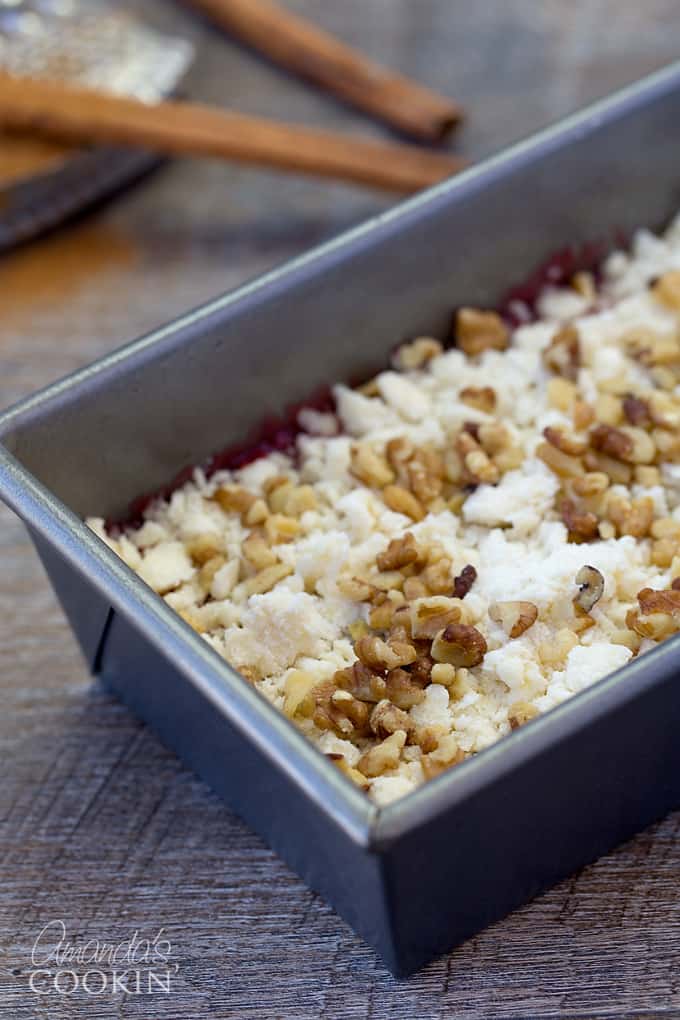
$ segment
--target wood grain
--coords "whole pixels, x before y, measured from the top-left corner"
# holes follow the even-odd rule
[[[123,708],[90,683],[60,612],[18,523],[0,509],[0,761],[0,1017],[4,1020],[320,1020],[361,1020],[569,1018],[680,1018],[680,814],[670,818],[406,981],[396,982],[372,953]],[[168,167],[87,220],[0,261],[0,401],[3,405],[209,297],[384,208],[385,201],[341,186],[289,180],[187,160]],[[460,98],[471,111],[462,148],[473,159],[676,56],[676,0],[651,0],[642,9],[628,0],[589,0],[468,4],[460,0],[288,0],[291,6],[375,56]],[[62,918],[78,942],[97,937],[110,942],[166,929],[179,969],[171,996],[37,997],[28,988],[31,943],[44,923]],[[202,52],[191,81],[191,96],[260,114],[346,129],[363,127],[361,120],[218,38],[164,0],[129,2],[163,28],[192,33]]]

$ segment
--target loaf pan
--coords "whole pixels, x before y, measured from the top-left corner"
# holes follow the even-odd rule
[[[385,364],[393,345],[418,334],[446,335],[452,307],[460,303],[490,306],[564,244],[606,243],[643,225],[660,228],[680,206],[680,63],[606,100],[272,273],[191,313],[20,403],[0,417],[0,496],[24,519],[91,669],[140,716],[378,951],[394,974],[407,975],[680,805],[680,645],[673,639],[395,803],[378,809],[83,525],[85,515],[118,518],[138,494],[160,488],[186,465],[203,462],[212,452],[246,436],[257,422],[331,381],[365,376]]]

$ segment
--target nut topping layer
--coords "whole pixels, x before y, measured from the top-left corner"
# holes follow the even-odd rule
[[[108,535],[99,519],[88,523],[193,629],[306,734],[341,772],[379,804],[406,794],[680,631],[680,220],[660,239],[641,231],[630,252],[611,255],[598,278],[579,273],[569,286],[546,289],[538,303],[539,318],[513,329],[496,311],[465,307],[455,314],[452,347],[423,335],[397,348],[389,368],[358,389],[335,386],[335,413],[303,410],[295,457],[273,452],[243,468],[206,477],[199,468],[190,483],[149,507],[142,525]]]

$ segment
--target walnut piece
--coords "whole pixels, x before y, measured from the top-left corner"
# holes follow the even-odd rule
[[[462,615],[460,603],[456,600],[442,596],[433,596],[415,600],[410,607],[410,620],[412,637],[417,640],[431,639],[450,624],[460,622]]]
[[[623,400],[623,412],[626,419],[632,426],[643,427],[649,425],[651,421],[650,407],[647,401],[629,393]]]
[[[406,532],[402,537],[391,540],[386,550],[376,556],[377,567],[382,571],[398,570],[405,566],[416,562],[422,557],[412,532]]]
[[[467,386],[461,390],[459,396],[461,401],[467,405],[489,414],[493,413],[495,409],[497,401],[496,391],[492,387],[488,386],[481,387]]]
[[[407,489],[401,486],[395,485],[387,485],[382,492],[382,496],[387,506],[394,511],[402,514],[410,518],[416,522],[422,520],[425,515],[425,511],[422,505],[416,497]]]
[[[241,486],[230,484],[219,487],[214,494],[212,498],[226,512],[237,513],[241,515],[246,514],[258,498],[253,494]]]
[[[388,672],[385,682],[386,686],[386,697],[396,706],[407,711],[413,706],[422,702],[425,696],[423,688],[414,678],[412,674],[401,668],[397,668]]]
[[[509,339],[509,332],[501,317],[494,311],[483,311],[468,307],[458,309],[455,322],[455,332],[456,344],[467,356],[476,356],[488,349],[503,350],[507,347]]]
[[[408,734],[413,725],[408,715],[388,700],[383,698],[374,708],[370,717],[370,728],[377,737],[383,739],[400,730]]]
[[[380,673],[413,663],[417,657],[416,649],[410,643],[391,640],[389,643],[374,635],[366,635],[356,642],[355,651],[360,661],[369,668]]]
[[[283,563],[276,563],[263,569],[243,583],[243,590],[248,597],[254,594],[262,594],[269,591],[278,583],[293,573],[293,568]]]
[[[402,750],[406,742],[406,733],[402,730],[398,730],[377,745],[371,748],[362,756],[357,764],[357,769],[364,775],[371,779],[397,767],[399,763]]]
[[[680,591],[672,586],[671,589],[659,590],[644,588],[637,595],[640,610],[630,609],[626,617],[626,626],[641,636],[657,641],[665,640],[680,629]]]
[[[584,468],[580,459],[571,455],[565,453],[549,442],[541,442],[536,449],[536,456],[540,458],[556,475],[563,477],[578,477],[584,473]]]
[[[602,596],[604,592],[604,577],[598,569],[589,565],[585,565],[576,573],[575,582],[580,588],[574,599],[574,604],[585,613],[589,613]]]
[[[619,429],[613,426],[605,424],[597,424],[590,433],[590,442],[593,448],[615,459],[622,460],[628,460],[632,451],[632,439]]]
[[[361,481],[371,487],[382,488],[394,481],[394,473],[385,458],[377,452],[367,443],[353,445],[351,452],[351,472]]]
[[[440,737],[435,748],[429,753],[424,755],[421,761],[423,772],[426,779],[431,779],[447,769],[461,763],[465,758],[465,754],[459,747],[456,739],[453,733]]]
[[[669,270],[656,280],[652,287],[652,292],[657,299],[669,308],[675,311],[680,311],[680,269]]]
[[[576,380],[581,360],[580,349],[580,338],[577,330],[573,325],[569,324],[559,329],[543,353],[543,360],[546,367],[557,375],[572,381]]]
[[[564,429],[552,426],[548,426],[543,430],[543,434],[548,443],[555,447],[559,450],[568,455],[578,457],[584,454],[587,448],[587,444],[584,439],[567,433]]]
[[[283,709],[286,716],[292,719],[298,714],[311,714],[313,707],[310,696],[315,687],[319,684],[319,680],[307,671],[295,669],[288,674],[285,683],[285,693]]]
[[[425,366],[428,362],[442,353],[443,349],[441,342],[433,338],[427,337],[418,337],[412,341],[399,346],[392,358],[392,366],[399,371],[407,371],[419,369]]]
[[[598,519],[596,515],[589,511],[580,510],[574,501],[569,499],[563,499],[559,506],[560,515],[572,538],[583,541],[590,541],[598,536]]]
[[[433,659],[437,662],[447,663],[459,667],[472,667],[478,665],[482,662],[488,647],[485,638],[474,626],[457,623],[449,625],[435,636],[432,644],[431,653]]]
[[[325,755],[334,765],[356,785],[362,790],[367,791],[370,785],[368,778],[349,764],[343,755],[335,752],[330,752]]]
[[[540,711],[533,705],[526,702],[515,702],[508,710],[508,719],[511,729],[515,730],[538,715]]]
[[[534,603],[527,601],[502,601],[493,603],[489,609],[489,616],[495,622],[501,625],[508,636],[513,639],[519,637],[536,622],[538,615],[538,608]]]
[[[468,594],[477,577],[477,572],[474,566],[468,564],[463,569],[460,574],[454,578],[453,591],[453,596],[462,600]]]

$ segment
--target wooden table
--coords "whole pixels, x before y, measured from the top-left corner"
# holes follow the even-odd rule
[[[396,982],[367,947],[119,704],[91,684],[54,598],[17,522],[3,509],[0,513],[0,673],[2,677],[0,823],[0,1015],[3,1019],[152,1018],[359,1018],[680,1017],[680,815],[675,815],[405,982]],[[186,160],[169,166],[85,220],[0,262],[0,402],[4,405],[154,326],[385,207],[384,198],[348,188]],[[457,147],[475,159],[677,56],[677,3],[672,0],[571,0],[484,0],[287,0],[301,10],[385,61],[449,91],[468,106],[470,118]],[[258,113],[372,132],[375,128],[222,39],[167,1],[128,2],[160,26],[190,35],[200,47],[190,93]],[[176,966],[171,995],[37,995],[30,992],[31,947],[43,925],[60,919],[81,947],[90,938],[112,943],[165,930]]]

